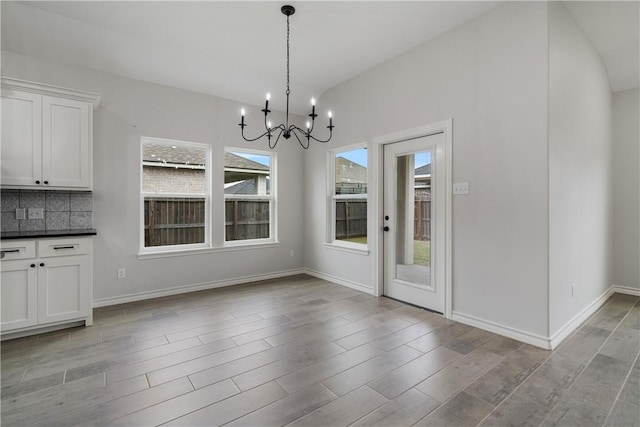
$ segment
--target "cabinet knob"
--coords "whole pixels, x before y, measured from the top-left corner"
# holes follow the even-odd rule
[[[46,265],[43,263],[38,264],[42,267]]]
[[[50,183],[46,180],[45,179],[44,184],[48,184]]]
[[[35,268],[36,266],[37,265],[33,263],[29,266],[32,268]]]
[[[35,181],[36,184],[40,184],[40,181],[38,180]]]

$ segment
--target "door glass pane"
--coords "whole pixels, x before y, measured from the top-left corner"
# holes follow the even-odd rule
[[[426,286],[431,286],[431,167],[431,151],[423,151],[400,156],[397,157],[397,165],[396,190],[397,196],[396,205],[396,279],[409,283]]]

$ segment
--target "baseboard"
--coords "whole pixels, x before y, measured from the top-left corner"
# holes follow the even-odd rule
[[[640,296],[640,288],[629,287],[614,285],[611,288],[614,293],[620,293],[635,296]]]
[[[217,288],[242,284],[265,280],[280,278],[306,273],[306,269],[295,269],[271,273],[247,276],[211,282],[180,286],[166,289],[136,293],[122,296],[94,299],[93,304],[94,308],[114,305],[180,294],[185,293]]]
[[[520,330],[504,325],[489,321],[465,314],[454,311],[452,313],[452,320],[494,333],[545,349],[550,349],[550,341],[545,337]]]
[[[549,342],[550,340],[551,349],[557,348],[561,343],[565,339],[579,327],[583,322],[600,308],[616,290],[614,290],[615,286],[612,286],[604,292],[601,296],[596,299],[577,314],[570,320],[559,330],[550,336]]]
[[[310,269],[305,269],[304,273],[317,278],[321,279],[340,285],[360,291],[365,293],[370,294],[375,296],[374,291],[372,288],[362,284],[341,278],[314,270]]]

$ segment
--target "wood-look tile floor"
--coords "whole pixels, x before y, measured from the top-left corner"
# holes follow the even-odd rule
[[[551,425],[574,426],[640,426],[640,364],[640,298],[616,294],[556,351],[547,351],[445,319],[438,315],[385,298],[378,298],[307,276],[294,277],[103,308],[95,310],[95,325],[2,342],[1,422],[3,426],[145,425],[326,426],[359,425],[400,426]]]

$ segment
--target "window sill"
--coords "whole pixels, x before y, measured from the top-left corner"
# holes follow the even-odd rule
[[[138,254],[137,257],[139,260],[163,258],[197,255],[211,253],[229,252],[262,249],[278,247],[280,243],[272,241],[268,242],[256,243],[255,242],[230,245],[222,247],[185,249],[165,251],[149,252],[143,252]]]
[[[330,242],[332,243],[324,243],[325,247],[329,249],[361,255],[367,256],[371,253],[366,245],[347,245],[349,244]]]

